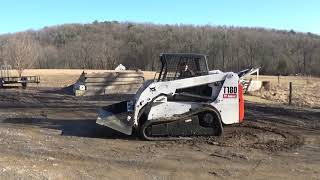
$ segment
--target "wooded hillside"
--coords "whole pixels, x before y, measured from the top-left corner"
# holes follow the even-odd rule
[[[95,21],[91,24],[70,24],[53,27],[47,27],[37,31],[30,31],[0,36],[0,64],[7,63],[18,69],[29,68],[61,68],[114,69],[120,62],[130,69],[157,70],[159,66],[159,53],[166,52],[202,53],[208,55],[208,62],[211,69],[219,69],[225,71],[238,71],[245,68],[262,66],[261,73],[266,74],[308,74],[320,76],[320,36],[309,33],[297,33],[293,31],[283,31],[259,28],[220,27],[212,26],[134,24],[136,23],[100,22]]]

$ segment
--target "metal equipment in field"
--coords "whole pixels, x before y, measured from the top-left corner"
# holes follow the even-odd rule
[[[138,132],[143,139],[150,140],[168,140],[177,139],[190,136],[215,135],[221,135],[223,131],[223,126],[236,123],[241,123],[244,118],[244,103],[242,89],[238,74],[231,72],[222,72],[218,70],[213,71],[209,71],[205,55],[197,54],[161,54],[160,59],[162,66],[158,77],[154,80],[146,81],[137,92],[132,100],[125,101],[101,108],[96,123],[103,125],[128,135]]]
[[[22,77],[12,75],[12,71],[13,71],[10,65],[3,65],[1,66],[0,67],[0,88],[4,86],[6,84],[21,84],[23,88],[26,88],[28,83],[40,83],[40,76],[20,76]]]

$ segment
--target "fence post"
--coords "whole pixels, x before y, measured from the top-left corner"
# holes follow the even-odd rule
[[[290,82],[289,85],[289,105],[291,105],[292,101],[292,82]]]
[[[280,83],[280,74],[278,74],[278,86]]]

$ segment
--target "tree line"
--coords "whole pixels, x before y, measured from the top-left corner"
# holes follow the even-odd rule
[[[261,74],[296,74],[320,76],[320,36],[310,33],[300,33],[293,30],[289,31],[259,28],[252,28],[217,26],[170,25],[142,24],[126,22],[120,23],[115,21],[95,22],[88,24],[68,24],[45,28],[36,31],[32,30],[11,34],[4,34],[0,36],[0,64],[8,64],[21,71],[26,68],[42,68],[113,69],[120,63],[124,65],[129,69],[138,69],[155,71],[159,69],[159,54],[163,52],[176,53],[200,53],[208,55],[208,64],[210,69],[219,69],[223,71],[232,71],[236,72],[246,68],[255,67],[261,67]]]

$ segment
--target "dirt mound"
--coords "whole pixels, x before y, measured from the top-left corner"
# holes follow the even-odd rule
[[[267,126],[254,122],[246,122],[240,125],[228,126],[225,127],[223,136],[217,137],[212,136],[208,137],[194,137],[190,140],[159,142],[153,145],[157,148],[168,148],[168,146],[180,144],[189,145],[207,144],[225,147],[237,147],[241,148],[248,149],[252,148],[270,152],[283,151],[299,147],[303,144],[303,139],[297,135],[277,128]]]
[[[222,146],[226,146],[248,148],[252,148],[264,150],[273,152],[276,151],[281,151],[290,149],[295,148],[302,145],[303,141],[300,137],[290,132],[287,132],[274,127],[262,126],[257,123],[248,122],[239,126],[233,126],[225,128],[225,133],[223,136],[209,139],[208,138],[207,143],[212,144],[216,144]]]

